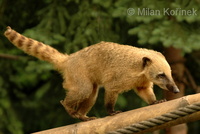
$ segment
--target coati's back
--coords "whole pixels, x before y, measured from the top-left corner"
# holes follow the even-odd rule
[[[141,64],[142,60],[141,59],[146,56],[155,58],[161,58],[165,59],[163,55],[160,53],[153,50],[151,50],[140,48],[135,47],[127,45],[121,45],[116,43],[110,42],[102,42],[96,44],[85,48],[77,52],[70,55],[70,61],[73,62],[80,60],[84,62],[87,67],[96,66],[98,66],[98,68],[103,68],[105,69],[107,67],[126,67],[130,66],[132,69],[136,65],[137,69],[138,67],[137,63],[138,64],[143,65]]]

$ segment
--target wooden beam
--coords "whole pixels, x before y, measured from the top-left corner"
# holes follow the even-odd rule
[[[133,110],[125,112],[112,116],[107,116],[107,117],[94,120],[85,122],[81,122],[79,123],[61,127],[51,129],[39,132],[33,133],[34,134],[103,134],[110,131],[114,131],[131,125],[132,124],[136,123],[152,118],[163,115],[164,114],[178,109],[195,103],[200,103],[200,93],[198,94],[190,95],[180,98],[162,103],[154,105],[148,106]],[[200,120],[200,111],[193,114],[188,115],[169,122],[156,127],[145,130],[145,132],[147,132],[165,128],[168,127],[179,124],[193,121]]]

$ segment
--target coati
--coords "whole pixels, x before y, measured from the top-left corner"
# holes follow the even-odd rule
[[[52,63],[55,67],[62,75],[64,80],[63,84],[63,88],[67,90],[65,99],[61,103],[72,117],[80,119],[85,121],[95,119],[95,117],[88,117],[87,114],[94,104],[95,103],[100,86],[104,86],[105,90],[105,106],[109,114],[112,115],[119,113],[119,111],[115,111],[114,108],[118,95],[123,92],[132,89],[146,102],[149,104],[153,104],[157,102],[153,89],[153,83],[163,89],[168,90],[174,93],[178,93],[179,91],[173,80],[170,67],[165,58],[161,53],[151,50],[140,48],[109,42],[101,42],[78,51],[69,55],[60,53],[55,49],[38,41],[25,37],[8,27],[4,34],[14,45],[25,52],[42,60]]]

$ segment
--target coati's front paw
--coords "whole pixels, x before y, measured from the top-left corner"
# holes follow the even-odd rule
[[[83,118],[79,118],[80,120],[85,121],[89,121],[97,119],[97,117],[85,117]]]
[[[155,101],[151,104],[150,105],[161,103],[168,101],[165,99],[162,100],[157,100]]]
[[[108,114],[111,116],[112,116],[122,112],[123,111],[113,111]]]
[[[97,117],[90,117],[86,116],[82,116],[78,118],[83,121],[89,121],[97,119]]]

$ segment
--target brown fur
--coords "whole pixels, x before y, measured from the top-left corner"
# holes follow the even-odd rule
[[[94,104],[96,100],[99,88],[99,86],[104,86],[105,90],[105,105],[109,114],[114,115],[120,111],[114,111],[114,106],[118,96],[118,94],[131,89],[134,89],[137,94],[146,102],[150,104],[156,103],[156,98],[153,91],[153,83],[156,84],[162,88],[176,93],[178,90],[172,78],[171,74],[171,70],[169,65],[162,54],[158,52],[151,50],[139,48],[134,47],[126,45],[120,45],[116,43],[108,42],[101,42],[97,44],[87,47],[77,52],[70,55],[63,54],[51,47],[35,40],[25,37],[8,27],[7,32],[6,30],[5,35],[13,44],[27,53],[40,59],[47,61],[51,63],[62,73],[64,81],[62,86],[67,90],[67,94],[65,99],[61,102],[71,116],[83,120],[95,119],[85,116]]]

